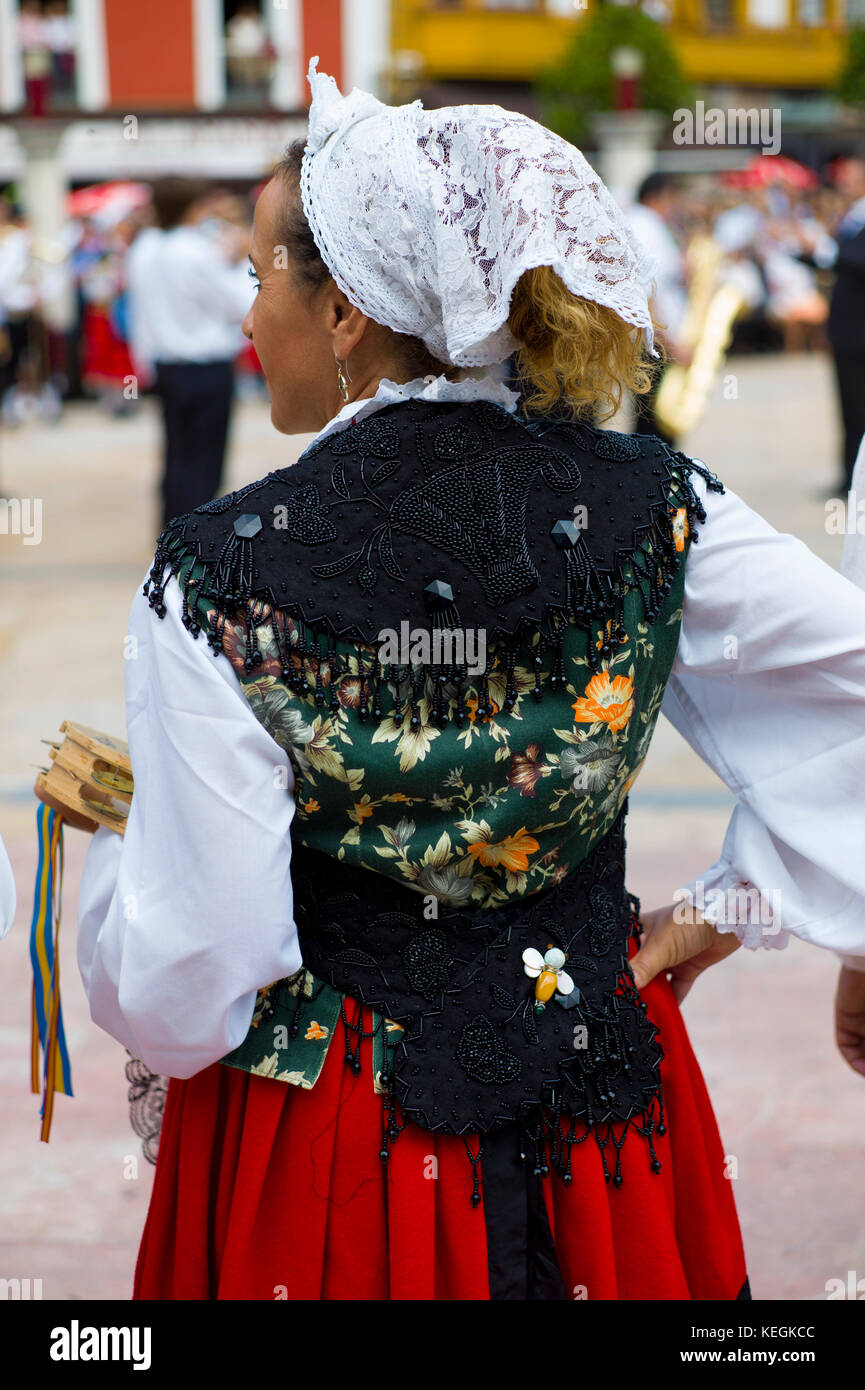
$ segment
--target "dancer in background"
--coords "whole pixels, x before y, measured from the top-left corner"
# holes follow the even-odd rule
[[[213,191],[207,184],[190,179],[170,178],[155,183],[153,193],[157,227],[143,231],[132,245],[127,264],[130,327],[133,360],[145,382],[152,378],[163,410],[164,456],[161,490],[163,524],[220,493],[232,406],[235,359],[244,342],[238,328],[252,296],[245,261],[248,248],[248,231],[235,227],[228,251],[224,240],[210,235],[206,224],[213,208]]]
[[[679,340],[687,308],[685,257],[673,229],[674,214],[677,206],[676,180],[657,171],[647,176],[640,185],[635,206],[628,211],[628,219],[632,232],[655,263],[656,273],[652,296],[652,313],[659,324],[667,358],[687,366],[688,352]],[[638,434],[653,434],[671,444],[674,439],[660,423],[655,412],[655,402],[663,373],[661,369],[649,393],[634,396],[636,416],[634,432]]]
[[[850,202],[835,231],[836,252],[831,262],[835,275],[828,320],[828,336],[834,357],[843,431],[843,470],[841,487],[845,492],[850,488],[854,465],[865,428],[865,151],[843,161],[836,182]]]

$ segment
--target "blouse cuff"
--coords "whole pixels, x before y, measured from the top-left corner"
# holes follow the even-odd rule
[[[740,874],[729,860],[722,858],[700,876],[673,894],[684,921],[689,906],[699,912],[703,919],[713,924],[720,933],[733,932],[747,949],[785,949],[791,934],[783,928],[770,900],[752,883]]]

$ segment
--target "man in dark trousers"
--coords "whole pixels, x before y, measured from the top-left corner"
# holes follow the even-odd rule
[[[835,232],[837,251],[833,262],[835,281],[831,297],[828,324],[828,336],[834,357],[843,429],[842,486],[845,493],[850,489],[856,456],[865,431],[865,149],[842,163],[837,178],[837,186],[851,201]]]
[[[685,365],[689,359],[688,351],[679,340],[687,311],[688,299],[685,275],[685,259],[673,230],[679,197],[676,179],[662,172],[653,172],[644,179],[638,190],[636,203],[626,214],[632,231],[654,262],[656,278],[652,298],[652,311],[661,329],[659,337],[663,343],[668,361],[677,361]],[[632,433],[654,435],[672,445],[675,441],[658,419],[655,406],[663,374],[662,369],[657,372],[651,391],[634,397],[635,417]]]
[[[184,178],[158,180],[153,189],[157,227],[144,230],[132,246],[127,267],[133,356],[139,373],[152,380],[161,404],[164,427],[164,465],[162,483],[162,525],[220,494],[233,394],[234,359],[243,343],[240,327],[253,293],[243,261],[247,252],[243,233],[214,224],[209,216],[213,195],[207,183]]]

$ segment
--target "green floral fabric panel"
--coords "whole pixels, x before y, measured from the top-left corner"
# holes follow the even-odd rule
[[[249,1032],[242,1044],[221,1060],[228,1065],[310,1090],[321,1072],[329,1044],[339,1020],[342,996],[330,987],[316,980],[305,970],[300,970],[291,980],[278,982],[259,990]]]
[[[357,646],[336,644],[349,669],[337,681],[338,711],[316,706],[313,693],[294,694],[281,679],[278,653],[269,624],[257,629],[263,660],[252,672],[245,671],[246,633],[240,624],[227,623],[223,643],[254,714],[290,757],[296,780],[294,838],[333,857],[384,872],[456,906],[492,907],[558,883],[582,860],[613,823],[647,753],[678,642],[685,567],[682,563],[657,619],[651,626],[642,620],[641,596],[635,589],[625,599],[624,638],[593,674],[586,659],[588,635],[571,623],[563,643],[567,686],[550,687],[548,657],[541,673],[542,700],[533,698],[532,646],[528,642],[518,655],[515,673],[518,700],[509,714],[500,716],[507,681],[503,656],[497,657],[488,681],[494,714],[478,715],[479,690],[468,689],[466,725],[438,727],[431,719],[432,685],[420,702],[421,728],[411,730],[407,702],[399,723],[388,712],[392,705],[385,692],[382,721],[360,720]],[[331,672],[323,660],[320,682],[329,705]],[[601,650],[601,628],[591,638]]]
[[[275,983],[259,990],[250,1028],[242,1044],[221,1060],[225,1065],[310,1090],[319,1077],[340,1019],[343,996],[302,968],[292,979]],[[384,1094],[379,1077],[391,1070],[387,1054],[396,1047],[403,1028],[392,1021],[373,1014],[373,1075],[375,1093]]]

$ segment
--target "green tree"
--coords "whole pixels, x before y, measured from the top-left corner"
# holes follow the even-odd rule
[[[614,106],[614,82],[611,60],[612,50],[621,47],[635,48],[643,54],[644,66],[640,81],[641,107],[669,114],[692,104],[693,92],[684,78],[672,45],[663,27],[633,5],[601,4],[578,27],[570,44],[558,63],[540,74],[537,85],[543,122],[572,143],[581,144],[590,134],[589,118],[595,113],[612,110]]]
[[[865,27],[861,26],[852,27],[848,35],[845,61],[837,83],[837,94],[843,103],[853,106],[865,106]]]

